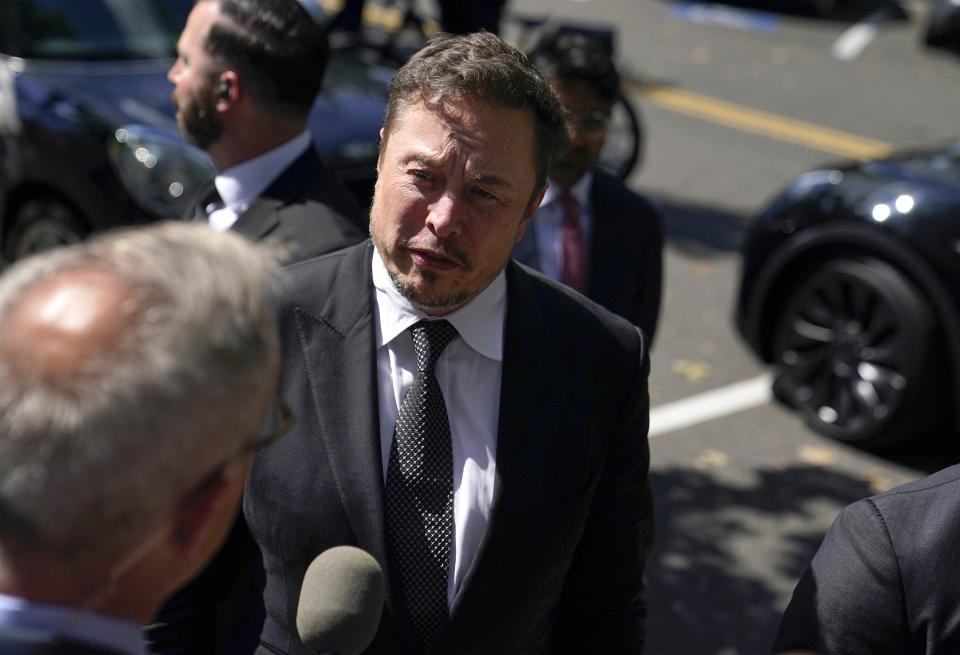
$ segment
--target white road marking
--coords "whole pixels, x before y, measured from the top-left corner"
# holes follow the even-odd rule
[[[834,58],[843,61],[851,61],[857,58],[878,34],[878,26],[872,22],[862,22],[854,25],[844,32],[832,46],[831,53]]]
[[[649,437],[659,436],[765,404],[772,400],[771,386],[774,378],[773,373],[765,373],[756,377],[651,408]]]

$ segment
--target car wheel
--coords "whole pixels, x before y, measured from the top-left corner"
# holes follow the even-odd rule
[[[4,243],[4,255],[11,261],[48,249],[79,242],[86,236],[89,231],[71,206],[56,198],[41,198],[27,201],[17,209]]]
[[[790,295],[776,323],[773,338],[774,357],[779,366],[778,395],[795,408],[814,431],[868,448],[888,446],[918,435],[944,413],[942,367],[934,366],[931,357],[936,354],[933,310],[915,285],[891,265],[875,259],[827,261],[803,276]]]

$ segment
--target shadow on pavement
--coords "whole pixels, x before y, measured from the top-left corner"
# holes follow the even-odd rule
[[[823,467],[804,465],[795,468],[758,470],[754,484],[726,483],[710,472],[679,467],[650,473],[657,507],[657,539],[647,567],[648,630],[647,655],[759,655],[768,653],[786,598],[823,539],[824,529],[811,529],[811,520],[827,506],[839,508],[872,493],[866,481]]]
[[[671,245],[684,252],[701,256],[738,251],[745,232],[745,218],[737,214],[702,205],[693,204],[672,198],[655,195],[651,197],[662,209],[666,236]]]

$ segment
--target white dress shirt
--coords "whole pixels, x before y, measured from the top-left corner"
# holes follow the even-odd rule
[[[446,404],[452,440],[454,498],[454,539],[448,583],[448,605],[452,603],[475,556],[489,519],[493,495],[502,367],[504,322],[506,314],[506,275],[502,271],[485,290],[465,306],[444,317],[456,328],[460,336],[452,340],[436,362],[435,373]],[[407,328],[426,317],[396,290],[376,249],[373,256],[373,282],[375,287],[379,414],[383,474],[386,478],[395,425],[403,398],[413,383],[417,369],[414,345]]]
[[[536,223],[527,228],[533,229],[536,238],[538,270],[552,279],[560,282],[560,265],[562,249],[560,230],[564,217],[564,210],[559,198],[563,191],[559,185],[552,180],[532,220]],[[590,243],[592,224],[592,216],[590,210],[589,195],[594,175],[592,171],[588,171],[568,191],[580,204],[580,222],[586,243]]]
[[[0,630],[22,634],[24,638],[48,640],[58,637],[128,655],[147,655],[142,627],[138,624],[106,615],[80,611],[69,607],[31,602],[17,597],[0,594]]]
[[[305,131],[283,144],[254,158],[221,171],[213,181],[222,201],[221,206],[208,206],[206,210],[210,224],[214,229],[221,232],[229,230],[254,199],[260,195],[281,173],[311,146],[310,132]]]

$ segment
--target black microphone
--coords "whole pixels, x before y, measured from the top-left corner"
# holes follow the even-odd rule
[[[341,655],[359,655],[372,641],[377,631],[384,600],[385,584],[383,573],[376,560],[362,549],[350,546],[336,546],[318,555],[307,568],[301,588],[296,619],[298,633],[303,643],[314,652]]]

